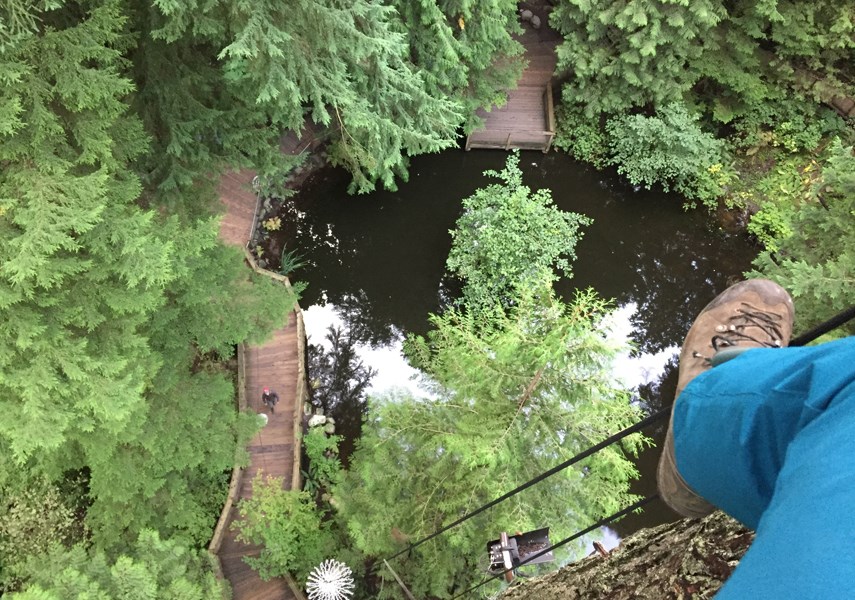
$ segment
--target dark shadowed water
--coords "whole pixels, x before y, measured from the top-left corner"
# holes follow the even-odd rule
[[[312,263],[296,272],[296,278],[309,284],[302,301],[311,344],[322,345],[328,325],[337,325],[342,331],[336,349],[350,345],[357,355],[339,361],[353,365],[359,360],[378,371],[367,388],[375,393],[392,385],[408,385],[411,372],[399,355],[401,336],[411,332],[422,334],[427,330],[427,314],[439,311],[443,299],[455,294],[454,284],[443,277],[451,240],[448,233],[459,215],[462,199],[490,182],[481,173],[486,169],[501,169],[507,154],[500,152],[455,150],[413,160],[410,179],[396,193],[382,192],[356,197],[346,195],[348,175],[332,168],[313,176],[283,212],[282,238]],[[677,379],[673,358],[693,318],[704,305],[745,271],[756,251],[744,236],[724,233],[701,211],[684,212],[680,197],[659,192],[635,191],[612,173],[597,172],[560,153],[523,152],[521,164],[527,185],[534,189],[549,188],[558,207],[590,216],[594,220],[578,246],[573,279],[558,282],[558,291],[568,298],[576,288],[593,287],[603,297],[614,299],[622,329],[636,345],[636,352],[620,361],[621,377],[638,387],[646,405],[652,410],[671,403]],[[659,502],[640,515],[632,515],[614,527],[621,534],[678,518]],[[339,432],[351,437],[358,435],[364,405],[353,400],[350,407],[331,407],[339,423]],[[656,448],[644,452],[637,462],[642,475],[632,491],[644,495],[655,492]],[[648,433],[661,442],[664,425]],[[355,388],[339,375],[339,381],[326,384]],[[352,440],[342,450],[348,454]]]

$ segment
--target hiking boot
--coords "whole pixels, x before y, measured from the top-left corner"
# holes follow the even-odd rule
[[[696,376],[748,349],[762,347],[786,347],[791,337],[794,314],[793,302],[788,293],[774,282],[762,279],[753,279],[733,285],[718,296],[701,311],[686,336],[679,359],[679,373],[675,404],[683,390]],[[716,509],[692,490],[677,471],[672,432],[673,408],[657,475],[658,485],[661,497],[675,511],[686,517],[704,517]]]

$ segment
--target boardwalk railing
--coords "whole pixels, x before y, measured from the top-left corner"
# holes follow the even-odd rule
[[[219,557],[219,553],[232,509],[237,501],[243,475],[243,468],[238,465],[238,461],[236,457],[229,485],[227,497],[214,531],[208,550],[217,578],[221,581],[225,580],[222,569],[222,564]],[[237,350],[238,373],[237,378],[237,411],[244,411],[247,407],[245,384],[245,344],[239,344]],[[224,600],[230,600],[230,595]]]
[[[294,416],[294,457],[291,489],[298,490],[302,488],[301,449],[303,408],[308,401],[309,397],[306,367],[306,341],[305,326],[301,307],[295,301],[294,310],[297,326],[297,350],[298,372],[296,386]],[[245,246],[244,253],[246,261],[255,272],[280,282],[284,284],[289,291],[293,292],[293,288],[288,277],[265,269],[258,265],[252,253]]]

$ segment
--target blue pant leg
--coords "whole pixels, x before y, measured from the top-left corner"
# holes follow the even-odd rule
[[[853,586],[855,579],[855,382],[851,384],[831,400],[821,413],[801,430],[789,446],[772,498],[759,523],[755,540],[735,571],[717,596],[715,600],[741,600],[755,598],[771,598],[784,600],[843,599],[855,597]]]
[[[673,423],[675,454],[678,470],[691,488],[712,503],[750,527],[756,529],[774,491],[789,445],[802,429],[821,414],[833,398],[855,380],[855,337],[807,348],[753,349],[696,377],[680,395],[674,410]]]
[[[855,338],[808,348],[773,350],[751,350],[693,380],[680,397],[674,415],[675,452],[678,468],[690,486],[710,501],[757,531],[757,539],[717,598],[723,600],[750,598],[847,598],[855,575],[855,398]]]

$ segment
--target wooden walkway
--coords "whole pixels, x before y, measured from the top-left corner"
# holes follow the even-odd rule
[[[265,344],[246,348],[244,364],[244,391],[249,411],[268,413],[269,421],[249,444],[250,463],[243,473],[237,495],[237,500],[252,497],[252,480],[259,471],[271,476],[282,477],[285,489],[290,489],[294,478],[295,449],[295,421],[302,409],[298,387],[300,334],[297,313],[292,311],[285,326],[274,333],[272,339]],[[231,527],[238,515],[237,508],[233,505],[229,513],[227,524],[218,553],[224,575],[231,585],[234,600],[299,600],[285,579],[277,578],[265,582],[242,560],[246,556],[257,556],[261,547],[248,545],[237,541]],[[219,187],[219,194],[225,209],[220,228],[220,237],[226,243],[243,249],[250,240],[255,217],[257,198],[252,188],[253,172],[248,169],[223,175]],[[261,392],[266,385],[278,393],[280,399],[272,416],[261,403]],[[305,149],[305,143],[292,134],[283,138],[282,149],[284,153],[295,154]],[[311,131],[309,145],[316,139]]]
[[[534,30],[529,23],[524,23],[524,33],[520,40],[525,48],[525,57],[528,63],[517,88],[508,92],[508,102],[500,108],[493,107],[491,111],[481,109],[476,113],[486,121],[483,128],[473,132],[467,137],[465,149],[478,148],[509,149],[537,149],[547,153],[551,145],[555,132],[551,82],[557,61],[555,48],[562,38],[547,26],[547,14],[541,10],[534,9],[543,24],[540,29]]]
[[[286,490],[291,487],[294,462],[294,428],[296,404],[298,363],[296,317],[292,311],[285,327],[277,331],[268,343],[247,349],[245,386],[249,410],[256,412],[266,412],[260,400],[262,388],[268,386],[280,395],[280,400],[266,425],[249,444],[250,464],[243,472],[238,499],[252,497],[252,480],[260,470],[266,475],[284,478]],[[285,579],[278,578],[265,582],[243,561],[244,556],[257,556],[261,548],[236,541],[231,525],[237,516],[237,508],[233,506],[219,554],[224,574],[232,587],[234,600],[271,600],[296,599]]]

